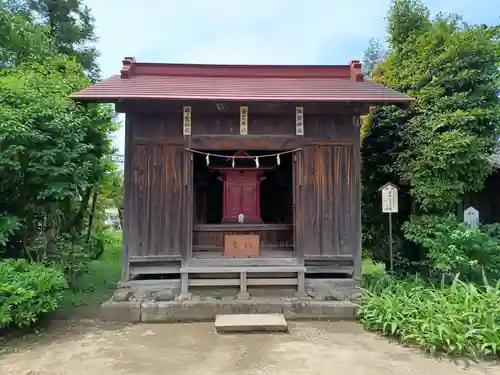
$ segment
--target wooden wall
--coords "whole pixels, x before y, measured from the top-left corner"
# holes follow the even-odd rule
[[[135,144],[133,151],[133,188],[131,192],[131,210],[134,214],[134,225],[129,228],[131,255],[143,256],[148,255],[181,255],[181,248],[186,245],[182,237],[184,216],[183,212],[187,210],[186,203],[187,182],[183,173],[183,166],[186,155],[182,147],[162,144]]]
[[[320,145],[316,146],[306,146],[302,154],[302,159],[297,178],[298,190],[297,211],[301,215],[297,215],[296,228],[299,239],[297,245],[301,247],[305,258],[310,257],[336,256],[346,254],[352,254],[356,244],[358,232],[357,228],[358,200],[359,179],[356,175],[356,168],[354,155],[355,150],[353,145]]]
[[[193,106],[192,135],[188,137],[182,135],[182,107],[167,112],[159,110],[149,111],[147,107],[121,107],[126,113],[125,204],[125,221],[124,236],[126,257],[165,256],[179,259],[186,255],[186,249],[191,247],[193,229],[192,210],[192,157],[185,147],[197,149],[255,149],[284,150],[299,147],[303,150],[296,153],[294,163],[296,224],[294,240],[299,252],[306,258],[332,257],[344,254],[360,255],[359,150],[359,122],[352,112],[339,114],[310,113],[305,109],[305,136],[295,136],[295,113],[291,110],[286,113],[252,113],[251,105],[249,111],[249,135],[239,136],[239,113],[198,113]]]
[[[187,245],[188,200],[190,195],[189,185],[191,177],[188,173],[190,162],[190,155],[186,153],[182,144],[181,129],[175,126],[180,122],[172,116],[163,116],[141,113],[127,113],[126,118],[125,178],[125,206],[124,245],[127,258],[148,257],[152,258],[161,257],[173,260],[182,258],[184,249]]]

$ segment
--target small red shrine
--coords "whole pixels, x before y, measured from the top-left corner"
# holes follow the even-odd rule
[[[272,168],[253,168],[243,167],[241,168],[228,167],[224,168],[214,168],[212,169],[221,173],[219,180],[223,182],[223,214],[222,223],[262,223],[260,212],[260,183],[266,178],[262,175],[264,171],[274,169]],[[252,158],[247,154],[241,151],[234,155],[234,157],[242,156],[246,159]]]

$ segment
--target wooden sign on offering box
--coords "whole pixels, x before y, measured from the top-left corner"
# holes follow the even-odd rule
[[[255,257],[260,255],[260,236],[256,234],[244,234],[242,235],[225,235],[224,240],[224,256],[233,257]]]

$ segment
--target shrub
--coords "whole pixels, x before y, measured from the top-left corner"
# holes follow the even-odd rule
[[[92,259],[88,246],[79,240],[75,240],[72,236],[66,234],[60,236],[57,240],[49,244],[42,240],[36,242],[25,251],[28,258],[37,263],[41,263],[51,267],[54,267],[62,271],[67,277],[70,283],[86,269],[87,265]]]
[[[22,226],[18,217],[12,216],[0,215],[0,247],[4,247],[7,243],[9,238]]]
[[[437,288],[426,284],[418,278],[400,281],[385,277],[364,290],[360,311],[361,320],[365,329],[397,338],[400,342],[416,344],[429,353],[443,352],[454,355],[465,355],[475,358],[486,356],[498,356],[500,352],[500,281],[494,286],[477,287],[473,284],[464,283],[456,278],[450,287]]]
[[[86,236],[75,237],[68,234],[64,234],[51,244],[47,246],[44,241],[39,241],[27,250],[28,256],[35,261],[43,263],[57,268],[63,271],[66,275],[70,285],[73,285],[75,279],[83,273],[87,268],[89,262],[98,259],[102,254],[106,245],[107,240],[105,234],[99,234],[92,237],[90,242],[87,242]]]
[[[0,328],[13,327],[19,328],[31,325],[37,321],[42,314],[52,312],[58,307],[63,295],[63,291],[67,288],[67,282],[62,272],[54,268],[45,266],[40,264],[32,264],[23,259],[17,260],[7,260],[0,263]]]
[[[500,223],[494,223],[492,224],[481,225],[481,230],[486,233],[500,244]]]
[[[88,248],[89,253],[92,260],[96,260],[100,258],[104,251],[109,237],[107,233],[109,231],[101,231],[91,236],[90,243],[84,243]]]
[[[93,258],[91,248],[88,244],[85,244],[83,240],[73,240],[69,237],[65,236],[58,240],[56,250],[50,253],[49,253],[45,261],[59,268],[67,275],[68,281],[72,284],[76,278],[84,272],[88,264]]]
[[[462,279],[473,281],[482,280],[482,273],[483,269],[490,278],[498,275],[500,270],[500,243],[486,232],[480,229],[473,229],[457,221],[455,217],[421,216],[412,219],[404,225],[404,232],[407,239],[422,247],[426,250],[427,262],[432,271],[436,272],[441,276],[447,276],[452,279],[456,274],[460,274]]]

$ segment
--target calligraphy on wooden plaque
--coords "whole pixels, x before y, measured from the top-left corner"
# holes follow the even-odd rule
[[[248,107],[246,106],[241,106],[240,109],[240,135],[247,135],[248,133]]]
[[[184,106],[183,109],[183,135],[191,135],[191,107],[189,106]]]
[[[302,107],[296,107],[296,135],[304,135],[304,108]]]
[[[225,235],[224,240],[224,256],[231,257],[255,257],[260,255],[260,236],[256,234],[244,234],[242,235]]]

